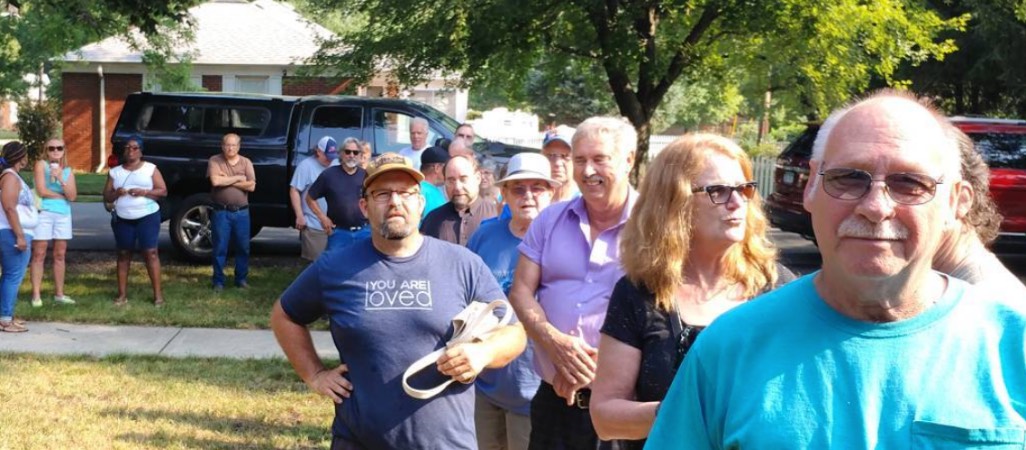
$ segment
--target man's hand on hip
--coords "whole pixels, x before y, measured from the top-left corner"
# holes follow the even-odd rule
[[[337,404],[341,404],[343,400],[349,398],[353,387],[351,383],[342,375],[348,372],[348,365],[342,364],[333,369],[325,369],[316,373],[308,383],[309,387],[319,394],[329,397]]]

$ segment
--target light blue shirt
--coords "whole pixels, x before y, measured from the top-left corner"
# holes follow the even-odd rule
[[[71,215],[71,206],[67,199],[61,198],[41,198],[41,210],[55,213],[63,215]],[[44,166],[44,174],[47,188],[52,192],[60,194],[65,194],[64,187],[59,183],[68,181],[71,174],[71,167],[66,167],[61,171],[60,178],[60,182],[54,181],[51,175],[51,168],[48,164]]]
[[[517,414],[526,416],[530,414],[530,403],[540,384],[540,379],[533,369],[533,350],[530,342],[524,352],[505,367],[496,369],[486,369],[480,373],[475,383],[478,395],[483,396],[494,405]],[[510,218],[506,219],[490,220],[482,224],[469,240],[467,248],[482,258],[498,282],[504,293],[508,296],[519,255],[517,247],[522,240],[509,231]]]
[[[299,163],[296,168],[290,183],[290,186],[300,192],[300,200],[302,211],[308,227],[314,230],[323,231],[323,227],[317,217],[312,211],[305,200],[306,193],[319,176],[327,167],[322,165],[315,156],[310,156]],[[324,198],[316,200],[318,205],[322,212],[327,212],[327,204]],[[330,162],[330,166],[339,164],[337,159]]]
[[[1020,298],[998,299],[951,277],[946,292],[933,306],[913,318],[889,323],[860,322],[838,313],[816,293],[811,274],[740,306],[718,318],[698,337],[661,406],[645,449],[778,449],[783,448],[806,449],[844,448],[849,449],[937,449],[982,447],[1008,449],[1026,447],[1026,303]]]

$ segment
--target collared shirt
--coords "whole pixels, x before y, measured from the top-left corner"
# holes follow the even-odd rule
[[[495,204],[489,200],[480,197],[471,203],[467,211],[463,212],[457,211],[454,204],[450,201],[436,209],[425,217],[420,228],[421,233],[446,241],[465,246],[482,221],[498,216],[498,212]]]
[[[522,255],[541,267],[541,276],[536,296],[550,323],[561,332],[581,338],[588,344],[597,348],[601,329],[612,290],[615,284],[624,274],[619,261],[619,235],[639,195],[631,188],[619,222],[599,234],[595,240],[591,241],[590,222],[583,197],[555,204],[543,210],[533,222],[518,249]],[[535,368],[546,382],[552,383],[556,372],[554,364],[543,350],[535,353]]]

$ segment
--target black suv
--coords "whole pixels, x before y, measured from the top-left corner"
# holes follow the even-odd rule
[[[1001,119],[958,117],[951,117],[951,122],[971,138],[991,169],[990,192],[1003,216],[997,245],[1026,245],[1026,121]],[[810,215],[803,208],[803,193],[809,177],[809,161],[811,157],[813,143],[819,130],[819,124],[812,124],[778,156],[774,177],[774,191],[766,200],[767,210],[771,223],[779,229],[799,234],[808,239],[815,241]]]
[[[375,153],[393,152],[409,145],[408,124],[415,118],[425,118],[429,124],[429,142],[445,145],[452,139],[458,122],[432,107],[414,101],[348,96],[316,96],[300,97],[213,93],[135,93],[128,97],[112,137],[113,149],[122,149],[130,135],[139,135],[144,141],[144,159],[158,166],[168,186],[168,196],[161,206],[163,220],[170,220],[170,237],[177,250],[189,260],[209,261],[211,249],[210,236],[210,185],[206,176],[207,160],[220,152],[220,143],[224,134],[231,132],[242,136],[241,154],[252,160],[256,172],[257,190],[250,195],[252,235],[256,235],[262,227],[291,227],[294,223],[294,216],[289,203],[288,186],[296,164],[312,154],[312,148],[322,136],[331,135],[338,141],[351,137],[370,142]],[[535,150],[479,139],[474,146],[476,152],[504,160],[516,153]]]

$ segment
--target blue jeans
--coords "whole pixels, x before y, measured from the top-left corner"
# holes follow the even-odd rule
[[[215,210],[212,217],[213,271],[213,277],[212,281],[214,286],[223,286],[225,281],[224,268],[226,264],[228,251],[230,243],[235,253],[235,282],[237,286],[246,282],[248,274],[248,263],[250,248],[250,220],[249,209],[235,212],[224,210]]]
[[[365,225],[362,229],[353,231],[337,228],[333,230],[332,234],[328,237],[325,251],[346,247],[359,240],[370,237],[370,227]]]
[[[31,254],[32,235],[25,233],[27,248],[23,251],[18,251],[16,247],[16,237],[12,229],[1,229],[0,234],[0,319],[9,320],[13,317],[19,288],[24,278]]]

